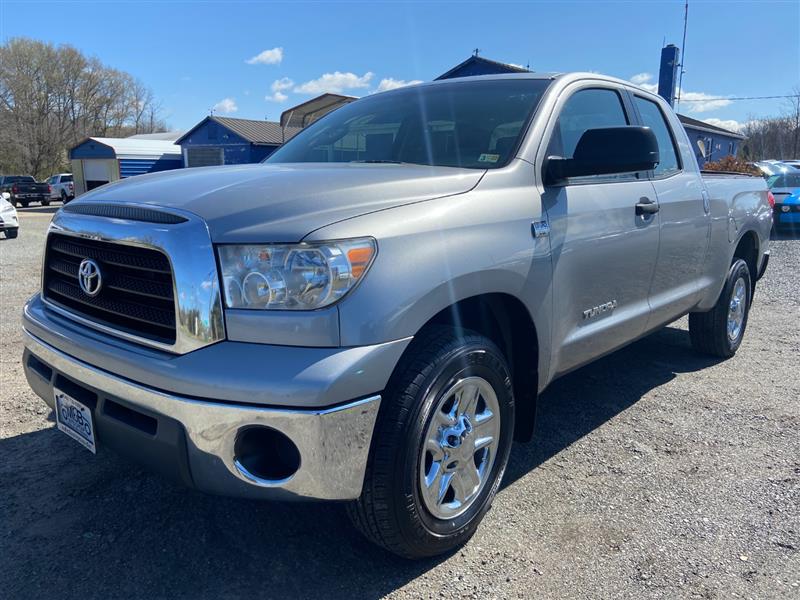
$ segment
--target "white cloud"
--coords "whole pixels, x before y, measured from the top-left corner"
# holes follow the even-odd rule
[[[722,98],[716,95],[712,95],[700,92],[690,92],[683,90],[679,93],[681,107],[688,112],[699,113],[706,112],[727,106],[731,104],[730,100]]]
[[[271,85],[271,90],[274,92],[287,90],[294,86],[294,81],[286,76],[282,78],[274,81]]]
[[[283,47],[276,47],[271,49],[265,50],[249,59],[245,61],[248,64],[254,65],[259,64],[281,64],[283,57]]]
[[[377,90],[379,92],[396,89],[407,86],[422,83],[422,80],[412,80],[408,81],[404,80],[399,80],[392,78],[385,78],[380,81]]]
[[[280,103],[285,101],[289,98],[284,92],[294,86],[294,81],[286,76],[282,78],[274,81],[270,87],[272,94],[265,95],[265,100]]]
[[[274,92],[265,96],[265,100],[272,102],[280,103],[284,102],[288,99],[287,95],[279,91]]]
[[[630,78],[631,83],[636,85],[649,92],[656,93],[658,86],[656,83],[651,83],[653,78],[652,74],[646,72],[642,72],[635,75]]]
[[[333,93],[341,93],[346,90],[368,88],[374,73],[368,72],[361,76],[348,72],[343,73],[336,70],[334,73],[326,73],[317,79],[308,81],[294,88],[294,93],[311,94],[320,94],[328,92]]]
[[[706,112],[727,106],[731,104],[730,100],[714,95],[701,92],[691,92],[680,88],[678,95],[682,104],[681,108],[687,112],[694,113],[699,113]],[[631,83],[635,84],[645,90],[656,94],[658,87],[657,83],[652,83],[653,75],[645,72],[634,75],[630,79]]]
[[[211,109],[215,112],[219,112],[228,114],[236,112],[239,109],[234,99],[229,97],[221,100],[215,104]]]
[[[747,123],[742,123],[733,119],[729,119],[725,120],[716,118],[707,118],[702,121],[714,126],[720,127],[736,132],[738,132],[742,130]]]

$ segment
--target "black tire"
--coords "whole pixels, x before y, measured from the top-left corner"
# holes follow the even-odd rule
[[[27,208],[29,204],[29,202],[27,201],[18,201],[18,205],[23,208]]]
[[[730,358],[736,353],[742,341],[747,324],[752,297],[752,289],[751,274],[747,265],[742,259],[736,259],[731,266],[725,284],[717,302],[710,311],[701,313],[689,313],[689,329],[692,346],[699,352],[723,358]],[[744,282],[744,288],[746,296],[743,309],[743,319],[738,334],[734,337],[730,336],[728,330],[728,314],[736,284],[741,278]]]
[[[60,195],[61,197],[62,204],[66,204],[69,200],[69,198],[65,191],[63,190],[62,190]]]
[[[5,229],[4,231],[6,238],[11,239],[17,238],[18,234],[18,228],[14,228],[10,229]]]
[[[396,369],[385,392],[375,429],[361,497],[348,505],[348,513],[353,523],[368,539],[393,553],[406,558],[419,558],[443,554],[463,544],[473,535],[496,495],[507,465],[514,429],[514,402],[509,368],[502,353],[491,340],[474,332],[446,327],[436,327],[416,337]],[[442,396],[453,383],[467,376],[479,376],[490,384],[497,397],[501,421],[495,458],[481,490],[464,513],[449,519],[436,518],[426,507],[420,496],[420,461],[423,456],[423,438]]]
[[[46,207],[50,205],[50,200],[43,200],[40,202],[41,206],[42,206]]]

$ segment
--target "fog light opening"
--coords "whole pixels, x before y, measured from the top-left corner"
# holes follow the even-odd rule
[[[253,482],[262,485],[275,485],[283,482],[292,477],[300,467],[301,460],[298,448],[285,434],[271,428],[260,426],[252,426],[239,430],[234,447],[234,463],[236,467],[243,476]]]

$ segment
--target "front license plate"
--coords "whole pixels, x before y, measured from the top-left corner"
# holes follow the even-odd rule
[[[85,405],[58,389],[54,389],[57,428],[77,441],[90,451],[96,454],[96,449],[93,424],[91,410]]]

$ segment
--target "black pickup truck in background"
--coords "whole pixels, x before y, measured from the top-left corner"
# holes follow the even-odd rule
[[[46,183],[37,183],[33,176],[25,175],[6,175],[0,177],[0,193],[7,192],[11,195],[9,202],[16,206],[26,207],[32,202],[40,202],[42,206],[48,206],[50,203],[50,186]]]

